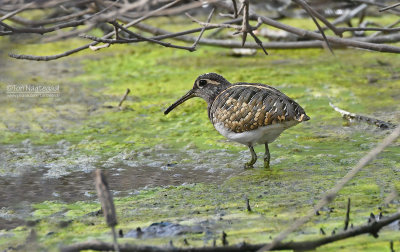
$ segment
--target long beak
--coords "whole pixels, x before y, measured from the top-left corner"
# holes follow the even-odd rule
[[[164,111],[165,116],[166,115],[176,107],[178,106],[187,100],[191,98],[195,97],[194,91],[192,90],[189,91],[183,96],[169,107]]]

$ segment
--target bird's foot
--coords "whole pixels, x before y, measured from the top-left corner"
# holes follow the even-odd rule
[[[270,165],[269,162],[264,162],[264,169],[270,169]]]
[[[254,168],[252,163],[250,161],[249,163],[245,163],[244,165],[244,169],[250,169]]]

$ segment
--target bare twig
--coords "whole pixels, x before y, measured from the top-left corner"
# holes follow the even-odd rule
[[[322,16],[318,14],[316,14],[317,12],[312,9],[305,1],[301,0],[293,0],[297,3],[304,8],[311,18],[316,25],[322,36],[329,50],[332,54],[334,54],[330,44],[326,37],[326,36],[323,30],[314,16],[315,15],[319,15],[321,18]],[[335,28],[334,28],[335,27],[328,22],[326,23],[329,23],[329,27],[333,28],[333,30],[333,31],[338,32]],[[325,18],[324,20],[326,20]]]
[[[203,34],[205,30],[206,26],[204,26],[202,30],[201,30],[199,35],[195,41],[194,42],[192,46],[193,49],[195,49]],[[213,8],[208,17],[206,22],[209,23],[211,20],[213,14],[215,10],[215,8]],[[187,15],[189,14],[187,13],[186,13]]]
[[[325,36],[329,42],[345,46],[357,47],[376,51],[385,52],[389,52],[400,53],[400,47],[364,42],[360,40],[352,39],[339,38],[330,36]],[[256,20],[256,19],[260,18],[264,23],[292,33],[304,38],[310,38],[319,40],[323,40],[322,35],[314,32],[308,31],[298,28],[286,25],[274,20],[269,18],[256,15],[252,15],[252,19]]]
[[[316,21],[314,17],[318,18],[320,20],[330,29],[338,36],[342,37],[342,32],[340,31],[332,24],[322,15],[320,14],[312,8],[311,7],[308,3],[303,0],[294,0],[297,4],[304,8],[309,15],[313,18],[314,23],[316,23],[319,31],[320,31],[322,35],[324,29],[320,28],[318,22]]]
[[[344,119],[349,120],[354,120],[367,122],[369,124],[375,125],[380,128],[382,129],[386,129],[395,128],[396,126],[394,124],[369,117],[355,114],[341,109],[331,103],[328,104],[336,111],[340,113]]]
[[[82,33],[88,32],[88,31],[92,30],[95,26],[95,24],[94,24],[90,23],[92,24],[86,25],[88,26],[82,29],[77,29],[62,33],[52,36],[43,38],[41,41],[45,43],[53,42],[61,39],[65,39],[69,38],[74,37]]]
[[[113,237],[114,243],[114,247],[115,251],[119,251],[119,249],[116,236],[115,226],[117,225],[117,221],[113,199],[112,195],[110,192],[106,178],[102,171],[100,169],[96,169],[95,174],[95,183],[98,196],[99,199],[102,207],[102,210],[108,226],[112,228]]]
[[[345,223],[344,230],[345,232],[348,228],[348,226],[350,218],[350,205],[351,201],[349,197],[348,199],[347,206],[346,214]]]
[[[390,28],[392,28],[400,23],[400,19],[384,27],[385,29]],[[383,32],[379,31],[375,33],[374,33],[368,37],[372,38],[370,37],[375,37],[382,33]]]
[[[354,17],[361,13],[368,8],[368,5],[366,4],[362,4],[349,11],[345,11],[343,15],[339,17],[332,22],[332,25],[336,25],[341,23],[345,23],[352,19]]]
[[[385,4],[381,3],[381,1],[365,0],[353,0],[351,1],[363,3],[368,5],[377,6],[382,8],[386,8]],[[392,12],[398,14],[400,13],[400,10],[395,9],[391,9],[387,11]]]
[[[165,47],[169,47],[178,49],[182,49],[187,50],[191,52],[195,51],[195,47],[191,46],[191,47],[175,45],[171,44],[172,43],[163,42],[153,38],[147,38],[131,31],[122,26],[115,22],[111,23],[120,29],[133,36],[137,38],[135,39],[129,39],[111,40],[105,40],[109,42],[105,42],[108,43],[112,44],[117,43],[135,43],[143,41],[153,42],[154,43],[159,44]],[[97,41],[99,41],[98,38],[87,36],[84,37]],[[103,42],[105,41],[100,41]]]
[[[96,51],[101,49],[110,47],[110,43],[107,43],[105,44],[97,46],[94,46],[90,45],[89,47],[92,51]]]
[[[186,15],[187,16],[193,21],[204,27],[213,28],[228,28],[241,29],[241,26],[237,25],[228,24],[224,23],[220,24],[216,24],[207,22],[202,22],[198,20],[192,16],[188,13],[185,13]]]
[[[390,6],[379,9],[379,12],[382,12],[387,10],[392,9],[398,6],[400,6],[400,3],[395,3],[397,4],[390,5]]]
[[[28,3],[14,11],[10,12],[9,13],[5,15],[0,18],[0,21],[2,21],[11,17],[25,10],[34,4],[34,2],[29,2],[31,3]]]
[[[338,181],[336,185],[331,189],[322,195],[321,200],[317,203],[315,207],[308,212],[305,216],[299,219],[291,226],[285,230],[280,233],[268,246],[265,246],[258,251],[265,251],[273,249],[276,246],[291,233],[306,223],[315,215],[315,211],[320,210],[324,206],[328,204],[333,201],[337,194],[358,172],[369,163],[380,153],[388,146],[396,140],[400,135],[400,127],[397,127],[393,132],[367,154],[362,158],[359,161],[342,179]],[[400,213],[395,214],[400,217]],[[351,230],[347,232],[355,231]]]
[[[389,244],[390,252],[395,252],[393,242],[393,240],[391,240]]]
[[[400,28],[389,28],[371,27],[337,27],[338,30],[343,32],[350,31],[375,31],[392,32],[396,32],[400,31]]]
[[[386,206],[387,205],[389,204],[395,199],[399,197],[397,196],[399,196],[397,191],[396,189],[392,189],[391,193],[386,197],[384,202]]]
[[[228,246],[229,242],[228,244],[227,238],[227,234],[223,231],[222,230],[221,241],[222,245],[224,246]]]
[[[176,0],[163,6],[150,12],[135,20],[129,23],[129,26],[131,26],[140,22],[147,19],[148,18],[153,16],[157,13],[174,5],[181,1],[182,0]],[[125,27],[127,27],[126,25]]]
[[[119,108],[121,108],[122,104],[126,99],[129,93],[130,93],[130,89],[128,87],[124,95],[121,99],[118,105]]]
[[[245,198],[246,202],[246,208],[248,212],[251,212],[252,210],[250,205],[249,198],[247,197]]]

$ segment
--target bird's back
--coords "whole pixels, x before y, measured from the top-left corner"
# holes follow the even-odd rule
[[[292,124],[294,125],[300,122],[309,120],[309,118],[305,113],[304,109],[294,101],[278,90],[270,86],[262,84],[246,83],[236,83],[223,90],[214,100],[212,104],[209,108],[209,117],[214,125],[218,124],[223,125],[225,129],[235,133],[247,132],[258,128],[275,124],[287,125]]]

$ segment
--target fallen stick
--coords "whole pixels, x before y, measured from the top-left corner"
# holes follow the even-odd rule
[[[365,116],[355,114],[341,109],[331,103],[328,104],[333,108],[333,109],[341,114],[343,118],[350,121],[352,120],[363,121],[369,124],[374,125],[382,129],[392,129],[396,127],[396,125],[391,123],[380,120],[373,118]]]
[[[118,105],[119,108],[121,108],[122,104],[126,99],[129,93],[130,93],[130,89],[128,87],[124,95],[121,99]]]

